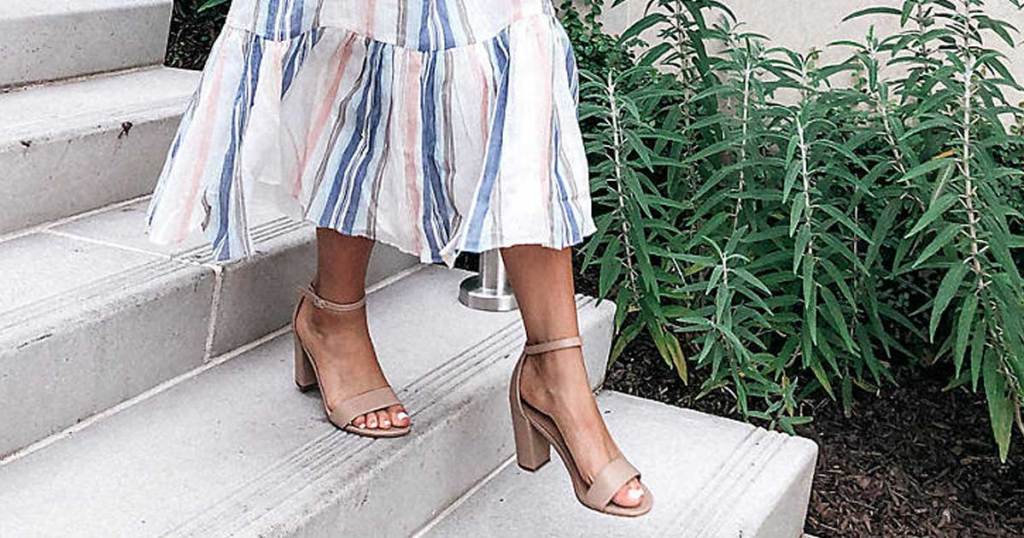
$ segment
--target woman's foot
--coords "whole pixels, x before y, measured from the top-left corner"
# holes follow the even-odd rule
[[[316,367],[321,383],[320,390],[328,408],[334,410],[344,401],[351,397],[388,384],[377,360],[367,325],[365,309],[361,308],[346,312],[335,312],[318,309],[308,301],[303,302],[296,319],[295,330],[306,349],[316,360]],[[410,426],[410,418],[403,405],[394,405],[387,408],[361,415],[352,420],[352,424],[361,428],[385,430]]]
[[[587,482],[592,483],[595,475],[610,461],[622,454],[610,436],[590,388],[580,347],[573,347],[528,356],[523,366],[520,386],[523,399],[531,406],[552,418],[563,435],[577,465]],[[642,504],[644,491],[637,479],[633,479],[621,488],[612,499],[615,504],[632,509]]]

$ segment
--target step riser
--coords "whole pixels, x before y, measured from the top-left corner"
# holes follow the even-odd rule
[[[164,381],[201,365],[203,361],[215,278],[212,271],[204,268],[165,264],[153,280],[143,286],[126,289],[116,301],[105,300],[99,305],[52,305],[55,310],[77,310],[50,322],[30,323],[17,328],[18,334],[0,334],[0,384],[0,408],[4,409],[4,426],[0,431],[0,456],[8,454],[144,391]]]
[[[119,8],[105,9],[72,6],[46,14],[0,18],[0,87],[11,86],[73,77],[140,66],[163,64],[172,6],[171,1],[137,0],[125,0]]]
[[[755,538],[773,538],[777,536],[801,536],[804,528],[816,465],[816,458],[805,453],[798,465],[797,475],[799,479],[788,482],[780,480],[776,483],[780,486],[774,494],[774,502],[764,504],[772,508],[765,513],[756,515],[754,519],[760,521],[757,531],[750,535]],[[779,472],[779,466],[767,469],[766,473]],[[791,472],[793,462],[790,461],[786,472]],[[804,538],[814,538],[809,535]]]
[[[148,121],[134,122],[128,134],[122,134],[122,127],[111,126],[100,131],[46,141],[32,141],[28,147],[18,145],[0,151],[0,169],[5,171],[4,181],[0,182],[0,234],[7,233],[145,195],[152,192],[180,118],[182,109]]]
[[[218,267],[195,264],[208,258],[203,249],[181,255],[182,261],[165,261],[164,277],[119,291],[123,296],[116,301],[105,295],[83,302],[72,293],[67,304],[53,305],[57,311],[0,332],[0,370],[8,374],[0,379],[0,406],[10,420],[0,432],[0,456],[10,453],[199,366],[208,360],[289,324],[298,287],[309,282],[315,268],[315,247],[313,229],[291,222],[257,243],[259,254],[250,259]],[[368,285],[406,269],[416,261],[387,247],[379,247],[371,260]],[[217,321],[211,324],[211,312]]]
[[[243,501],[252,514],[266,513],[255,521],[244,523],[230,520],[230,516],[213,511],[173,532],[171,536],[219,536],[244,528],[244,534],[266,537],[409,536],[514,454],[507,398],[508,379],[523,342],[519,329],[497,336],[474,368],[468,369],[451,388],[440,392],[456,396],[421,403],[407,392],[399,394],[414,413],[414,435],[392,443],[397,446],[382,459],[376,451],[360,451],[346,461],[343,471],[319,477],[315,461],[299,472],[302,480],[310,481],[300,494],[281,498],[255,493]],[[590,299],[580,309],[581,333],[586,343],[585,355],[593,386],[601,384],[611,342],[614,305],[608,301],[595,309]]]

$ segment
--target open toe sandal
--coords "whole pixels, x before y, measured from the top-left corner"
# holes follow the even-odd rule
[[[642,483],[643,493],[641,504],[635,507],[620,506],[612,501],[616,493],[634,478],[640,479],[640,473],[621,455],[607,463],[595,476],[592,482],[587,481],[580,470],[560,430],[553,418],[533,407],[522,398],[520,383],[523,364],[528,356],[571,347],[582,347],[582,342],[578,336],[574,336],[526,346],[513,372],[510,390],[510,401],[518,465],[526,470],[536,471],[550,460],[550,447],[554,446],[569,473],[577,499],[585,506],[596,511],[613,515],[631,517],[643,515],[650,511],[653,505],[652,493]]]
[[[398,427],[393,425],[385,429],[374,429],[357,426],[351,421],[359,416],[375,411],[383,410],[400,403],[390,386],[385,385],[354,396],[344,401],[334,409],[329,408],[325,398],[323,403],[328,419],[336,426],[345,431],[366,437],[379,438],[399,437],[408,434],[410,426]],[[349,312],[365,307],[365,297],[353,303],[338,303],[322,298],[313,290],[312,286],[299,289],[300,297],[293,316],[293,331],[295,343],[295,381],[300,390],[305,391],[321,386],[315,360],[303,344],[295,328],[299,310],[306,299],[316,308],[335,313]]]

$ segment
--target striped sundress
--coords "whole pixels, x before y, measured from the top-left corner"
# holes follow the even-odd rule
[[[586,156],[577,120],[578,80],[573,50],[548,0],[233,0],[225,27],[214,45],[197,89],[182,119],[148,209],[147,233],[154,243],[177,243],[201,229],[221,262],[252,254],[247,216],[260,199],[280,213],[346,234],[372,238],[416,256],[423,262],[452,264],[460,251],[478,252],[520,243],[559,248],[574,245],[593,232]]]

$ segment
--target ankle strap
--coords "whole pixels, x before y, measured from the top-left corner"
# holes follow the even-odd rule
[[[316,308],[332,312],[341,313],[356,310],[363,307],[366,299],[365,295],[357,301],[350,303],[337,303],[326,299],[318,295],[313,288],[311,284],[307,286],[298,288],[298,291],[313,304]]]
[[[527,355],[532,355],[562,349],[574,347],[582,347],[582,342],[579,336],[572,336],[534,344],[529,344],[525,346],[524,351]]]

